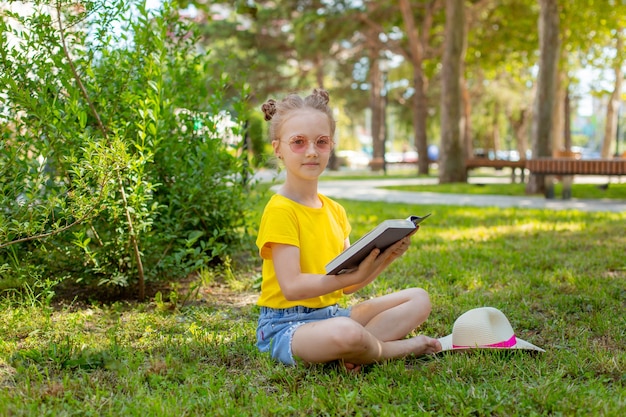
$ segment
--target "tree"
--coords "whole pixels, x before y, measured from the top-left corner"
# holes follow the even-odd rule
[[[358,11],[351,2],[338,1],[334,2],[299,0],[284,0],[280,1],[234,2],[219,1],[215,2],[194,2],[199,13],[196,18],[203,34],[200,45],[224,62],[226,71],[250,85],[251,93],[249,99],[250,105],[258,108],[259,103],[279,93],[323,87],[331,91],[333,105],[338,107],[343,102],[352,103],[355,114],[367,105],[363,92],[352,89],[352,64],[356,55],[363,55],[365,48],[357,44],[362,40],[354,36],[359,22],[355,15]],[[251,137],[252,143],[268,143],[263,129],[256,131],[261,137]],[[257,153],[261,147],[255,145],[254,161],[265,159]],[[331,156],[331,169],[336,160]],[[350,47],[339,47],[340,42]]]
[[[604,158],[610,158],[615,140],[620,140],[617,137],[619,117],[618,111],[622,97],[622,89],[624,74],[623,65],[626,60],[624,56],[624,37],[625,35],[624,28],[620,27],[614,30],[615,46],[615,56],[613,64],[614,83],[614,87],[609,97],[607,108],[605,131],[600,155]]]
[[[418,160],[418,174],[428,175],[429,169],[427,128],[428,106],[426,93],[427,81],[423,67],[434,15],[440,3],[439,1],[429,1],[424,5],[421,23],[421,30],[418,30],[415,21],[414,10],[408,0],[399,0],[399,6],[405,28],[405,33],[408,44],[405,54],[411,64],[413,71],[413,84],[414,92],[412,98],[414,140],[415,146],[420,156]]]
[[[599,7],[598,3],[569,0],[561,0],[561,32],[563,47],[563,55],[567,56],[566,65],[569,78],[574,86],[577,80],[576,70],[582,67],[586,69],[596,69],[601,76],[592,81],[591,89],[597,97],[607,98],[607,103],[603,137],[600,152],[603,157],[611,157],[617,126],[617,109],[619,104],[621,85],[624,75],[624,53],[623,38],[626,25],[626,3],[618,1],[609,0],[606,7]],[[610,84],[610,88],[605,87]]]
[[[559,35],[559,13],[557,0],[539,0],[540,9],[539,24],[540,55],[539,62],[539,70],[533,116],[532,133],[532,144],[533,158],[548,157],[552,155],[552,145],[551,138],[556,88],[560,40]],[[544,193],[546,188],[545,176],[541,175],[531,174],[526,189],[527,193]]]
[[[237,67],[259,68],[246,76],[260,90],[272,80],[276,82],[275,88],[283,90],[324,83],[336,97],[341,97],[352,120],[361,119],[364,103],[374,112],[379,111],[384,94],[376,95],[375,68],[368,75],[372,56],[401,55],[406,61],[388,73],[392,90],[387,97],[389,106],[395,106],[402,127],[395,126],[396,131],[413,129],[412,136],[419,153],[424,154],[429,137],[439,135],[439,125],[433,122],[437,115],[432,98],[438,95],[440,86],[440,66],[441,0],[356,2],[340,0],[334,2],[293,0],[228,3],[238,15],[249,16],[251,35],[242,34],[240,20],[234,18],[231,27],[240,29],[230,32],[237,38],[259,40],[256,52],[249,52],[252,42],[242,43],[240,49],[247,52],[248,62]],[[465,25],[468,53],[462,71],[461,88],[463,101],[462,122],[463,147],[467,158],[472,155],[472,146],[505,147],[496,140],[503,137],[507,147],[516,147],[523,158],[528,150],[529,126],[533,118],[533,100],[537,86],[534,72],[537,68],[539,2],[532,0],[473,0],[466,3]],[[573,70],[585,63],[577,57],[587,54],[594,44],[598,50],[609,48],[609,29],[620,26],[620,16],[624,16],[622,3],[611,0],[610,7],[600,8],[597,3],[563,0],[560,4],[560,34],[562,44],[550,135],[551,149],[562,147],[567,129],[565,104],[568,90],[577,88]],[[379,117],[374,117],[374,136],[385,137],[375,125]],[[220,27],[212,36],[230,35]],[[254,13],[249,13],[245,5],[255,4]],[[602,67],[614,66],[596,61],[594,65]],[[229,51],[237,50],[229,40]],[[266,69],[274,76],[262,75]],[[424,173],[425,165],[421,165],[420,172]],[[421,157],[420,164],[428,161]],[[379,138],[377,148],[382,146]]]
[[[461,182],[466,182],[465,158],[461,135],[461,105],[462,101],[460,84],[461,78],[461,68],[464,38],[464,0],[446,0],[446,19],[444,53],[442,63],[441,127],[441,149],[439,165],[439,179],[440,183]]]
[[[531,119],[535,75],[533,71],[536,64],[536,53],[538,42],[536,31],[538,8],[536,0],[524,0],[482,1],[473,4],[467,11],[467,51],[464,69],[465,140],[467,157],[473,157],[472,146],[488,150],[493,149],[493,139],[501,135],[504,139],[503,145],[518,150],[520,157],[524,158],[528,149],[528,129]],[[494,114],[494,108],[499,108],[499,114]]]

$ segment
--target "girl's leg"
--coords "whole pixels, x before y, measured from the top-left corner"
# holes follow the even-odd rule
[[[437,352],[442,349],[439,341],[423,336],[406,339],[386,341],[380,340],[362,325],[351,318],[343,317],[338,317],[301,325],[294,333],[291,346],[293,355],[309,363],[320,363],[341,360],[350,364],[366,364],[394,358],[404,357],[410,355],[420,355]]]
[[[427,292],[419,288],[411,288],[394,293],[371,299],[356,305],[352,309],[351,318],[361,324],[377,338],[383,341],[400,340],[427,320],[431,310],[431,304]]]

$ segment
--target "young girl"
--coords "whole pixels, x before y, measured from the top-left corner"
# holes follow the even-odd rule
[[[358,370],[361,365],[390,359],[438,352],[442,349],[438,340],[424,336],[405,337],[426,320],[431,310],[428,294],[422,289],[413,288],[371,299],[346,309],[337,305],[343,295],[355,292],[374,280],[389,264],[408,249],[410,237],[404,238],[383,252],[376,248],[355,270],[339,275],[325,275],[325,265],[349,245],[350,227],[344,207],[318,192],[318,180],[328,164],[330,153],[334,145],[335,121],[328,105],[329,95],[325,90],[317,89],[304,99],[293,93],[280,102],[269,99],[262,107],[266,120],[270,122],[269,132],[275,155],[283,162],[286,172],[285,182],[265,207],[256,243],[263,261],[263,277],[261,294],[258,303],[261,307],[257,333],[257,345],[261,351],[270,351],[273,358],[285,364],[293,365],[298,361],[305,363],[322,363],[339,360],[350,370]]]

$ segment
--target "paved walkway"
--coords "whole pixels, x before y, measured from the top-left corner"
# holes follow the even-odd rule
[[[393,203],[400,203],[422,205],[443,205],[493,207],[508,207],[561,210],[577,210],[591,212],[626,212],[626,200],[602,199],[577,199],[563,200],[559,198],[547,199],[542,196],[509,196],[487,195],[454,194],[427,192],[411,192],[385,189],[380,187],[398,185],[437,184],[437,179],[431,178],[399,179],[383,179],[320,181],[318,190],[323,194],[333,198],[341,198],[364,201],[383,201]],[[489,180],[495,182],[510,182],[510,177],[496,178],[490,179],[482,177],[478,178],[470,178],[470,182],[485,183]],[[606,176],[598,181],[606,184]],[[585,180],[594,182],[593,177]]]
[[[383,201],[393,203],[399,203],[425,205],[434,205],[439,204],[461,206],[498,207],[509,207],[562,210],[571,209],[586,211],[626,212],[626,200],[617,200],[603,199],[599,200],[581,199],[563,200],[559,198],[555,199],[547,199],[541,196],[522,196],[518,197],[510,196],[486,195],[454,194],[426,192],[408,192],[378,188],[393,185],[409,185],[420,184],[415,180],[382,180],[334,181],[321,181],[318,187],[321,193],[334,198],[342,198],[365,201]]]

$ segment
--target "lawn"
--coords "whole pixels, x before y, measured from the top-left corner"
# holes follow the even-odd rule
[[[434,312],[420,332],[437,337],[450,334],[455,318],[470,308],[493,306],[505,312],[518,336],[545,349],[546,353],[477,351],[398,360],[366,367],[359,375],[348,374],[336,365],[289,368],[274,363],[254,347],[257,309],[254,303],[259,268],[234,270],[235,276],[204,273],[188,286],[192,291],[187,297],[183,286],[172,286],[173,303],[168,300],[168,292],[145,303],[118,302],[113,304],[73,302],[50,303],[43,297],[5,293],[0,303],[0,415],[19,416],[168,416],[377,416],[432,415],[477,416],[545,415],[614,416],[626,414],[626,320],[623,313],[626,302],[626,213],[589,213],[566,211],[404,205],[343,201],[354,227],[353,240],[385,218],[407,216],[414,212],[433,213],[414,238],[411,249],[371,286],[344,301],[347,305],[375,295],[410,286],[423,287],[430,293]]]
[[[522,183],[500,183],[496,184],[486,183],[481,183],[478,178],[475,183],[463,183],[420,185],[392,186],[384,188],[406,191],[466,194],[489,195],[524,196],[526,184]],[[626,183],[612,183],[607,186],[604,184],[597,184],[580,183],[572,185],[572,197],[580,199],[609,199],[626,200]],[[562,191],[562,183],[556,183],[554,189],[554,193],[557,198],[560,198]]]

